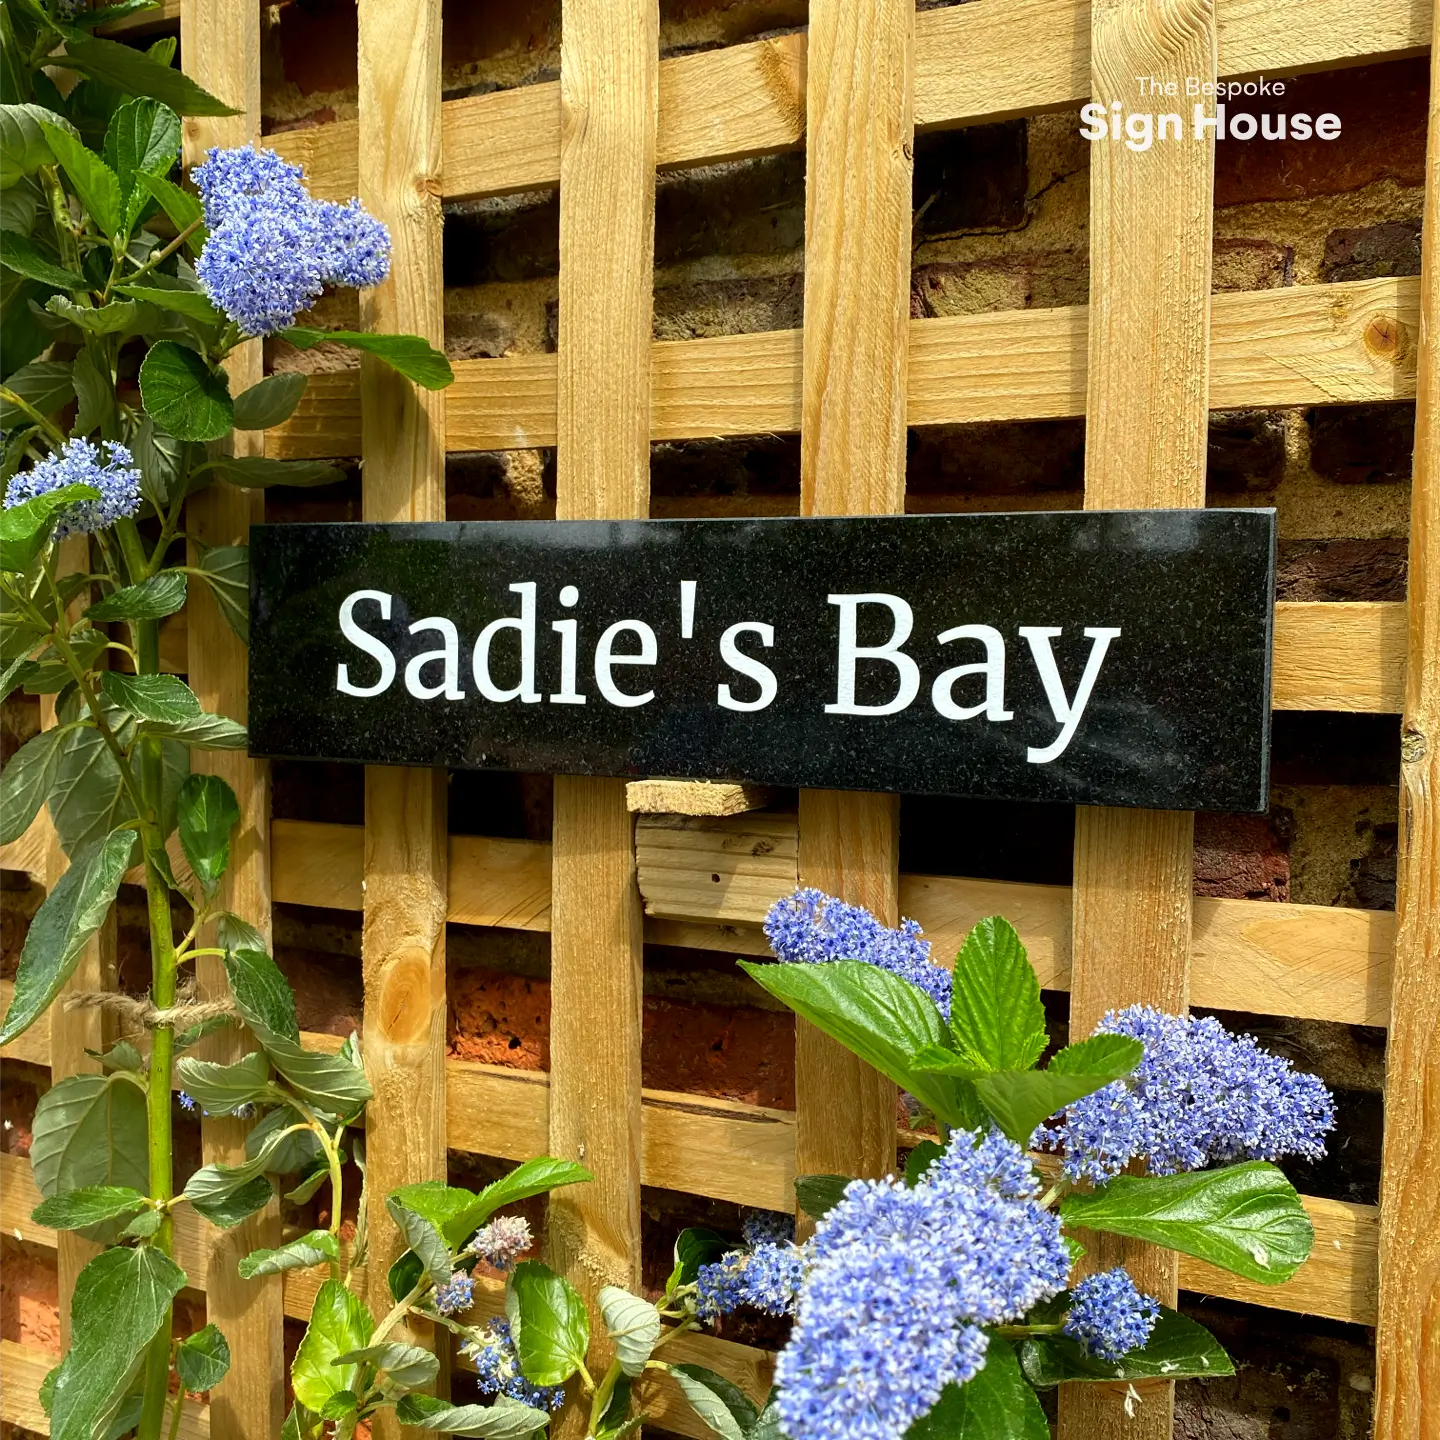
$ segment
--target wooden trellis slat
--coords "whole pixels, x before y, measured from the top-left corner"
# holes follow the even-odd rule
[[[1214,168],[1214,138],[1137,153],[1119,145],[1095,145],[1091,152],[1089,364],[1086,409],[1085,508],[1203,507],[1206,477]],[[1176,1014],[1188,1007],[1195,822],[1190,813],[1081,806],[1076,809],[1070,1029],[1075,1038],[1089,1034],[1107,1010],[1139,1001]],[[1213,80],[1217,71],[1213,0],[1120,0],[1091,12],[1091,90],[1098,104],[1132,99],[1137,74],[1184,86],[1187,76]],[[1060,1393],[1058,1440],[1127,1436],[1129,1440],[1169,1440],[1173,1424],[1174,1382],[1138,1386],[1144,1402],[1136,1411],[1125,1386],[1067,1386]],[[1124,1264],[1141,1290],[1173,1306],[1180,1274],[1175,1252],[1104,1234],[1091,1234],[1081,1267],[1093,1272]]]
[[[385,1275],[407,1244],[386,1207],[385,1197],[398,1186],[445,1177],[445,900],[447,893],[447,779],[443,770],[374,766],[366,768],[363,902],[364,1052],[375,1096],[367,1111],[367,1205],[371,1253],[369,1280],[371,1309],[381,1316],[392,1302]],[[419,335],[438,346],[443,339],[443,279],[438,178],[440,172],[441,0],[361,0],[359,7],[360,194],[368,209],[388,224],[392,247],[391,275],[383,285],[361,293],[362,328]],[[365,356],[361,368],[364,519],[372,521],[440,520],[445,514],[444,446],[445,394],[418,388],[375,358]],[[376,1417],[376,1436],[388,1440],[402,1433],[392,1411]],[[434,1328],[419,1321],[407,1328],[412,1340],[435,1346]],[[437,1394],[447,1394],[444,1345]]]
[[[1089,52],[1090,5],[1084,0],[974,0],[966,5],[916,15],[914,110],[919,129],[984,122],[1077,104],[1090,94]],[[805,37],[787,36],[660,62],[657,161],[662,165],[707,163],[796,148],[803,140]],[[1406,0],[1373,0],[1360,7],[1347,0],[1219,0],[1220,72],[1223,76],[1283,75],[1423,53],[1430,41],[1429,7]],[[448,200],[552,186],[560,179],[561,87],[554,82],[451,101],[444,106],[447,160],[442,191]],[[352,120],[267,137],[286,158],[305,165],[318,194],[344,200],[356,192],[356,128]]]
[[[210,1422],[217,1440],[247,1440],[250,1436],[277,1434],[284,1417],[282,1289],[272,1276],[257,1283],[239,1277],[237,1262],[252,1249],[277,1245],[280,1229],[279,1203],[228,1231],[206,1227],[214,1282],[208,1293],[208,1317],[226,1334],[234,1359],[232,1379],[217,1395]],[[184,124],[185,164],[198,164],[209,145],[241,145],[258,137],[260,125],[260,15],[253,0],[183,0],[180,15],[186,73],[242,113],[218,119],[187,118]],[[223,896],[226,906],[268,936],[271,917],[269,853],[269,772],[266,763],[252,761],[242,752],[196,751],[191,758],[195,769],[219,774],[235,791],[243,819],[234,841]],[[244,721],[247,714],[247,655],[206,586],[192,583],[187,613],[188,681],[206,709]],[[264,493],[215,484],[187,503],[185,522],[191,537],[189,564],[199,565],[199,545],[229,545],[246,540],[251,523],[264,519]],[[202,1122],[202,1150],[206,1162],[242,1163],[248,1123],[226,1117],[206,1117]],[[228,364],[231,388],[236,395],[262,377],[261,343],[256,340],[235,350]],[[214,995],[228,991],[224,968],[215,956],[203,956],[196,961],[195,975],[203,994]],[[200,1053],[212,1060],[231,1061],[247,1048],[237,1031],[212,1036]],[[236,454],[263,454],[264,435],[241,431],[234,439]]]
[[[1440,1114],[1440,345],[1440,17],[1432,57],[1423,236],[1421,342],[1408,571],[1409,667],[1402,727],[1400,833],[1393,1008],[1386,1060],[1386,1104],[1380,1199],[1380,1286],[1374,1433],[1377,1440],[1423,1440],[1440,1430]]]
[[[1365,403],[1414,398],[1419,288],[1411,277],[1213,295],[1210,407],[1222,409]],[[908,321],[907,424],[912,425],[1059,418],[1084,414],[1087,377],[1088,310],[1083,306]],[[777,331],[684,341],[654,342],[650,350],[654,389],[649,434],[654,441],[800,430],[802,379],[801,331]],[[528,448],[556,443],[556,357],[544,353],[457,362],[455,384],[448,393],[446,448],[452,451]],[[269,453],[286,459],[345,456],[358,453],[360,413],[357,375],[343,371],[314,375],[294,416],[268,434]]]
[[[897,513],[904,509],[908,319],[913,155],[913,58],[915,15],[912,0],[882,0],[858,7],[847,0],[811,0],[808,50],[804,325],[801,364],[801,512],[808,515]],[[802,1173],[884,1175],[895,1162],[895,1085],[806,1021],[796,1019],[796,1163]],[[890,925],[898,921],[898,796],[804,789],[799,797],[798,868],[801,882],[867,907]]]
[[[658,0],[564,0],[562,7],[557,458],[557,517],[628,520],[648,514],[650,366],[659,31]],[[557,1266],[592,1300],[603,1284],[639,1285],[641,1260],[640,1167],[642,933],[633,859],[633,824],[621,780],[557,776],[554,788],[550,1152],[587,1165],[595,1182],[559,1192],[549,1202],[548,1249]],[[576,1398],[556,1421],[556,1435],[573,1440],[587,1433],[585,1408]],[[601,1326],[593,1326],[591,1368],[598,1377],[608,1363],[610,1346]]]

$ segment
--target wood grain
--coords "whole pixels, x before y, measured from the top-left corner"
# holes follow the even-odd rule
[[[1215,409],[1380,402],[1414,397],[1419,283],[1407,277],[1214,295],[1211,299],[1210,408]],[[1084,306],[1045,310],[1021,310],[909,321],[906,423],[912,426],[1064,417],[1085,413],[1089,313]],[[651,440],[795,432],[801,428],[802,333],[777,331],[652,344]],[[448,393],[448,450],[528,448],[555,444],[557,404],[555,356],[523,354],[457,362],[455,386]],[[293,417],[269,434],[270,452],[284,459],[358,454],[360,418],[358,371],[314,375]]]
[[[774,791],[767,787],[753,784],[704,781],[652,779],[627,783],[626,789],[627,807],[634,813],[722,817],[764,808],[771,802]]]
[[[1357,602],[1327,605],[1315,602],[1287,602],[1275,606],[1272,706],[1277,710],[1323,710],[1398,714],[1403,703],[1407,670],[1407,624],[1405,604],[1397,602]]]
[[[882,0],[858,7],[843,0],[811,0],[806,88],[806,248],[800,430],[802,514],[894,514],[904,509],[910,250],[914,128],[913,83],[915,14],[912,0]],[[894,1167],[895,1085],[806,1021],[796,1019],[796,1161],[800,1172],[882,1176]],[[803,790],[799,802],[799,873],[801,882],[870,909],[888,924],[898,920],[898,797]]]
[[[1092,146],[1090,232],[1092,239],[1086,423],[1086,509],[1205,505],[1214,165],[1213,141],[1156,145],[1143,154],[1115,144]],[[1194,818],[1189,813],[1076,807],[1070,1026],[1077,1038],[1088,1034],[1106,1010],[1140,1000],[1177,1013],[1188,1007]],[[1137,74],[1175,82],[1183,94],[1186,78],[1216,76],[1216,33],[1212,0],[1104,0],[1091,10],[1091,92],[1097,103],[1132,102]],[[1129,1417],[1124,1389],[1088,1384],[1061,1388],[1058,1440],[1170,1440],[1173,1417],[1174,1384],[1162,1382],[1141,1389],[1147,1402]],[[1143,1291],[1173,1305],[1178,1283],[1178,1258],[1171,1252],[1111,1236],[1086,1236],[1088,1270],[1125,1265]]]
[[[557,378],[557,518],[637,518],[648,514],[650,391],[659,30],[658,0],[565,0],[562,6],[559,283]],[[551,1153],[586,1164],[596,1180],[555,1195],[549,1205],[549,1249],[552,1259],[591,1300],[605,1283],[638,1286],[641,1260],[641,916],[634,876],[633,827],[622,780],[556,776],[554,799],[550,1135]],[[586,1433],[585,1407],[572,1402],[555,1422],[560,1440],[576,1440]],[[610,1360],[604,1332],[592,1340],[591,1369],[598,1376]]]
[[[1400,829],[1392,1019],[1386,1058],[1385,1122],[1380,1194],[1379,1314],[1376,1332],[1375,1440],[1422,1440],[1440,1431],[1440,241],[1440,15],[1438,11],[1432,52],[1421,287],[1422,312],[1407,595],[1408,666],[1402,724]]]
[[[226,1334],[234,1358],[230,1376],[214,1395],[210,1425],[218,1440],[277,1433],[284,1414],[283,1291],[275,1276],[257,1282],[241,1279],[236,1264],[252,1249],[277,1245],[280,1232],[279,1204],[275,1204],[228,1231],[206,1226],[209,1318]],[[182,0],[180,15],[186,74],[243,113],[218,119],[188,118],[184,121],[184,160],[193,167],[211,145],[240,145],[258,138],[260,127],[260,14],[253,0]],[[223,777],[235,792],[242,816],[222,890],[223,904],[269,936],[271,916],[268,834],[270,799],[268,766],[239,752],[194,751],[191,766]],[[247,652],[222,615],[207,586],[191,584],[187,615],[188,682],[206,709],[244,722],[247,714]],[[187,502],[185,524],[191,536],[189,564],[198,565],[202,547],[246,542],[250,525],[264,519],[264,493],[215,484]],[[248,1124],[225,1116],[202,1119],[202,1148],[205,1162],[241,1163]],[[262,378],[261,344],[255,340],[234,351],[227,365],[233,394]],[[212,1037],[198,1053],[211,1060],[231,1061],[248,1049],[240,1032],[231,1030]],[[196,960],[196,978],[202,996],[228,992],[223,966],[215,956]],[[265,437],[257,432],[238,432],[234,439],[235,454],[263,454]]]
[[[406,1244],[385,1205],[386,1196],[401,1185],[446,1178],[445,1059],[446,1021],[445,923],[448,851],[445,773],[415,768],[366,767],[365,782],[363,969],[365,1017],[364,1054],[375,1096],[367,1108],[367,1206],[370,1241],[370,1308],[382,1316],[392,1303],[385,1276]],[[443,280],[439,178],[441,171],[441,0],[361,0],[359,6],[359,194],[369,209],[390,227],[392,269],[385,284],[361,293],[361,328],[418,335],[443,346]],[[364,519],[371,521],[444,520],[444,393],[421,389],[368,355],[361,366]],[[413,1322],[406,1331],[412,1340],[449,1354],[425,1322]],[[390,1411],[375,1420],[377,1440],[405,1434]],[[449,1393],[444,1364],[435,1393]]]

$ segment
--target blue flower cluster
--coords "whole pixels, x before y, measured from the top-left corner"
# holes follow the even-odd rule
[[[1055,1129],[1040,1127],[1031,1141],[1036,1147],[1064,1151],[1063,1169],[1070,1178],[1102,1182],[1120,1173],[1133,1159],[1143,1159],[1152,1173],[1166,1175],[1247,1159],[1274,1160],[1289,1154],[1318,1159],[1324,1152],[1324,1135],[1334,1127],[1333,1097],[1319,1077],[1294,1070],[1289,1061],[1261,1049],[1250,1035],[1232,1035],[1213,1018],[1177,1017],[1142,1005],[1107,1014],[1097,1032],[1132,1036],[1142,1042],[1145,1054],[1136,1072],[1069,1105]]]
[[[266,336],[293,325],[297,314],[311,306],[327,284],[360,287],[379,285],[389,273],[390,243],[388,229],[353,200],[347,205],[313,199],[304,186],[301,169],[282,160],[274,151],[245,146],[233,149],[212,148],[192,176],[200,193],[208,235],[195,271],[208,297],[247,335]]]
[[[447,1284],[435,1288],[432,1299],[435,1309],[443,1315],[452,1316],[470,1308],[474,1299],[474,1280],[463,1271],[455,1271]]]
[[[899,1440],[937,1401],[945,1386],[969,1381],[984,1365],[987,1337],[981,1326],[1020,1319],[1036,1304],[1064,1290],[1071,1262],[1058,1217],[1038,1206],[1035,1172],[1021,1149],[997,1133],[986,1137],[961,1131],[913,1190],[894,1180],[852,1181],[841,1200],[819,1224],[810,1251],[794,1329],[776,1369],[781,1420],[785,1434],[813,1440]]]
[[[1064,1333],[1081,1344],[1093,1355],[1103,1360],[1117,1361],[1131,1351],[1145,1346],[1159,1316],[1159,1305],[1153,1298],[1138,1291],[1131,1277],[1123,1267],[1088,1276],[1077,1284],[1072,1293],[1069,1312],[1063,1327]]]
[[[554,1411],[560,1407],[564,1399],[564,1387],[535,1385],[523,1375],[509,1324],[506,1320],[493,1319],[486,1326],[473,1329],[459,1349],[476,1363],[478,1387],[483,1394],[502,1394],[538,1409]]]
[[[701,1319],[714,1320],[746,1305],[777,1317],[793,1314],[804,1269],[806,1250],[794,1244],[795,1226],[793,1217],[776,1212],[756,1210],[748,1212],[741,1225],[744,1248],[729,1252],[718,1262],[701,1266],[697,1278],[697,1313]]]
[[[867,909],[847,904],[814,888],[803,888],[771,905],[763,929],[777,959],[791,963],[822,963],[840,960],[859,960],[882,968],[912,983],[931,998],[948,1021],[951,1004],[952,982],[950,973],[930,959],[930,943],[920,938],[920,926],[913,920],[904,919],[898,929],[885,928]]]
[[[15,474],[8,483],[4,504],[7,509],[65,486],[82,483],[100,490],[100,500],[77,502],[64,508],[58,515],[53,538],[60,540],[71,534],[93,533],[137,512],[141,504],[140,473],[129,450],[121,444],[104,440],[98,446],[82,438],[71,438],[63,449],[42,459],[29,470]]]

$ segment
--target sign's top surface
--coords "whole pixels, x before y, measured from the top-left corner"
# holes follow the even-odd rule
[[[807,519],[283,525],[252,530],[250,736],[256,755],[567,773],[746,780],[773,784],[1195,809],[1259,810],[1266,808],[1275,530],[1272,510],[1232,509]]]

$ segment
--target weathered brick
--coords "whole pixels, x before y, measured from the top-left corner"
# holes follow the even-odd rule
[[[1320,278],[1328,283],[1396,276],[1419,275],[1421,266],[1421,228],[1419,220],[1395,220],[1364,227],[1340,228],[1327,234]]]
[[[1201,812],[1195,816],[1194,894],[1219,898],[1284,901],[1289,898],[1290,865],[1286,829],[1283,816],[1226,814]]]
[[[1410,478],[1412,470],[1415,418],[1414,404],[1381,403],[1377,404],[1316,408],[1307,414],[1311,432],[1310,467],[1325,479],[1351,484],[1392,483]]]
[[[1276,597],[1286,601],[1389,601],[1405,599],[1408,542],[1399,538],[1313,541],[1282,539],[1279,543]]]
[[[927,427],[910,431],[907,465],[907,490],[913,494],[937,493],[987,495],[1079,490],[1083,481],[1084,423],[1079,418],[1032,422],[1003,422]]]
[[[1268,489],[1278,483],[1283,475],[1286,461],[1286,416],[1280,411],[1217,411],[1210,414],[1207,456],[1207,489],[1222,494]]]
[[[1023,119],[988,125],[978,125],[917,135],[915,143],[913,191],[916,241],[955,237],[978,230],[1013,229],[1025,220],[1028,181],[1027,162],[1027,124]]]
[[[1246,292],[1280,287],[1293,283],[1294,247],[1260,239],[1234,237],[1217,239],[1213,247],[1212,292]]]

